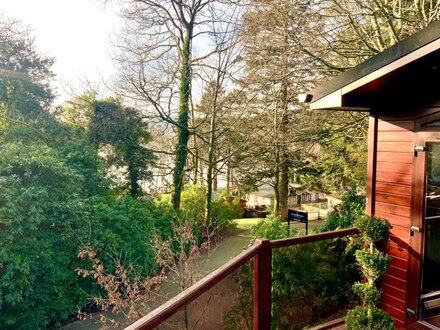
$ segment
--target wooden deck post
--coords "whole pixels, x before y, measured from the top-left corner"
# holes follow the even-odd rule
[[[259,253],[254,258],[254,305],[253,326],[254,330],[270,330],[271,314],[271,290],[272,256],[272,252],[270,242],[269,240],[257,240],[256,243],[260,245]]]

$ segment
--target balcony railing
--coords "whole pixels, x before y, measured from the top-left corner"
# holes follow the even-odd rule
[[[358,230],[353,228],[339,230],[306,236],[274,240],[257,240],[255,244],[225,264],[167,302],[132,324],[125,329],[131,330],[141,330],[153,329],[158,326],[213,287],[247,262],[253,259],[253,277],[254,287],[253,296],[253,305],[254,309],[253,318],[253,326],[254,330],[270,329],[271,313],[272,254],[273,249],[298,245],[359,234]]]

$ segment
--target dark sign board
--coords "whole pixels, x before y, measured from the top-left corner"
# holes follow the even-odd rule
[[[308,220],[308,213],[306,212],[294,210],[289,209],[288,212],[288,220],[291,221],[297,221],[302,223],[306,223]]]
[[[290,233],[290,221],[295,221],[303,223],[305,223],[305,227],[306,235],[308,235],[308,213],[306,212],[288,209],[288,221],[289,235]]]

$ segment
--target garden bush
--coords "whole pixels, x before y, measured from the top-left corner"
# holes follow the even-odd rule
[[[339,228],[346,228],[353,227],[355,220],[362,216],[365,212],[365,196],[357,194],[354,190],[351,190],[346,192],[343,196],[342,203],[338,205],[329,213],[327,218],[324,222],[320,229],[322,232],[335,230]]]
[[[140,201],[129,196],[125,196],[118,199],[97,197],[91,199],[87,207],[90,217],[90,237],[88,241],[93,249],[100,257],[106,265],[107,269],[111,269],[115,256],[119,256],[134,267],[141,276],[148,276],[156,271],[156,257],[150,243],[153,235],[157,235],[161,237],[168,237],[172,232],[172,227],[174,218],[170,209],[162,206],[158,206],[150,201]]]
[[[104,163],[98,154],[98,144],[91,141],[86,115],[88,100],[73,106],[79,106],[73,114],[75,124],[69,126],[69,116],[63,116],[63,107],[51,107],[54,96],[51,85],[53,59],[39,54],[27,27],[20,24],[17,20],[4,18],[0,24],[3,30],[0,54],[0,71],[8,73],[0,76],[0,203],[0,329],[45,329],[58,327],[62,321],[85,306],[89,300],[99,289],[92,281],[78,276],[74,269],[88,267],[76,257],[80,249],[85,246],[98,249],[103,260],[111,266],[115,258],[134,265],[139,273],[149,273],[154,270],[147,233],[153,231],[166,235],[171,229],[172,216],[165,210],[151,203],[139,201],[115,192],[116,181],[111,187],[110,181],[102,170]],[[56,113],[65,122],[60,122],[55,118]],[[120,127],[130,129],[124,121]],[[142,163],[142,171],[148,171],[147,167]],[[124,143],[129,132],[125,130]]]
[[[377,307],[380,296],[380,292],[375,285],[378,278],[385,273],[390,261],[390,257],[377,249],[376,244],[383,240],[388,238],[391,226],[389,222],[383,219],[373,216],[366,216],[364,215],[355,221],[354,225],[361,231],[361,235],[364,240],[364,246],[360,249],[356,251],[356,260],[360,267],[365,279],[363,282],[358,282],[353,285],[353,290],[361,299],[363,303],[362,306],[357,306],[346,314],[346,326],[348,330],[379,330],[394,329],[394,324],[391,318],[388,314]]]
[[[193,185],[191,186],[186,186],[182,193],[181,200],[181,209],[178,216],[183,219],[188,220],[199,227],[205,226],[206,196],[206,188],[201,185]],[[231,220],[241,218],[243,214],[243,212],[239,205],[239,201],[235,199],[230,204],[223,198],[220,199],[212,201],[212,218],[218,221],[219,228],[227,228],[234,225]],[[171,194],[164,194],[159,199],[162,204],[169,206],[171,205]]]
[[[155,270],[155,259],[148,242],[153,232],[166,236],[171,231],[172,215],[168,209],[157,206],[151,202],[138,201],[130,197],[113,198],[108,189],[106,181],[99,172],[93,152],[88,152],[88,146],[53,147],[40,143],[7,142],[0,145],[0,238],[0,329],[39,329],[55,326],[86,305],[90,296],[95,295],[99,288],[89,280],[76,275],[75,268],[87,266],[76,257],[81,246],[88,244],[99,252],[100,257],[110,268],[116,257],[134,265],[139,273],[149,274]],[[79,148],[83,150],[82,156],[78,152]]]
[[[218,221],[221,228],[226,228],[235,226],[235,223],[231,221],[238,218],[242,218],[243,214],[243,210],[240,206],[238,200],[234,200],[230,203],[223,199],[219,199],[221,200],[216,200],[212,201],[212,218]]]
[[[55,150],[44,145],[34,144],[8,143],[0,146],[0,217],[1,221],[0,236],[0,264],[2,270],[0,274],[0,328],[9,329],[31,328],[36,329],[43,328],[65,318],[85,303],[86,295],[81,289],[82,285],[74,270],[77,265],[76,254],[80,243],[75,235],[83,218],[87,215],[84,206],[86,202],[82,187],[85,183],[85,178],[64,163]]]
[[[289,231],[287,226],[283,222],[281,218],[273,215],[268,215],[267,217],[259,220],[255,225],[251,227],[251,232],[253,236],[257,238],[272,239],[278,239],[285,238],[289,236]],[[290,235],[295,236],[299,233],[296,231],[292,231]]]
[[[394,324],[390,316],[385,312],[377,308],[373,308],[369,316],[367,309],[362,306],[356,306],[353,310],[349,311],[347,315],[345,324],[347,329],[366,330],[391,330],[395,329]]]

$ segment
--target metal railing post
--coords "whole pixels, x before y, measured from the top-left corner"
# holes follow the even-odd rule
[[[269,330],[271,321],[271,298],[272,254],[271,246],[269,240],[257,240],[256,243],[260,245],[260,249],[258,253],[254,258],[254,319],[253,326],[254,330]]]

